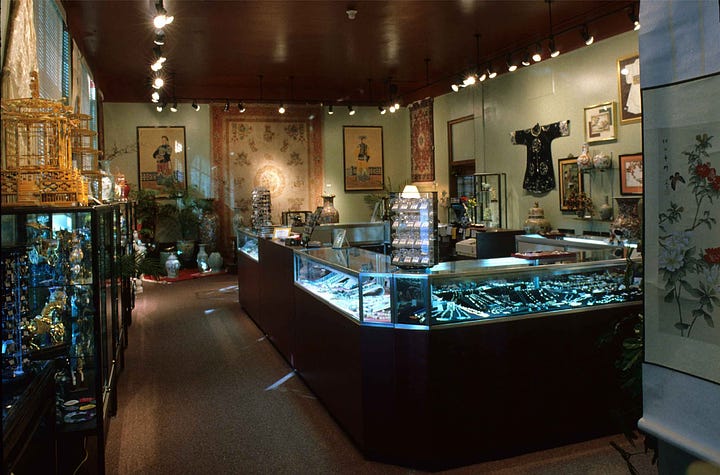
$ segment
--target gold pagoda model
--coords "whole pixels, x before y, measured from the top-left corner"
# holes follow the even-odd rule
[[[73,167],[71,138],[73,131],[78,125],[70,109],[61,102],[40,98],[37,72],[31,72],[31,98],[2,100],[2,144],[1,189],[3,205],[28,206],[68,206],[87,205],[88,198],[87,187],[79,170]]]

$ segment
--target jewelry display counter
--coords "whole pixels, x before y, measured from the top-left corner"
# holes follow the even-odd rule
[[[258,234],[251,230],[242,228],[237,230],[237,263],[239,302],[252,319],[258,318],[260,311],[260,282],[258,278],[260,271],[258,248],[258,243],[259,239]]]
[[[24,365],[31,360],[55,360],[55,394],[53,403],[57,406],[58,460],[61,467],[78,462],[70,453],[78,447],[82,448],[83,439],[91,437],[97,440],[98,471],[104,470],[104,442],[110,417],[116,413],[116,385],[124,350],[124,323],[121,319],[121,279],[119,257],[122,251],[120,212],[117,204],[88,207],[2,207],[2,258],[6,301],[3,308],[3,393],[7,384],[24,373]]]
[[[612,407],[623,404],[613,365],[616,357],[609,348],[598,348],[598,340],[621,316],[640,311],[642,295],[637,281],[625,282],[626,261],[597,252],[579,253],[567,262],[538,265],[531,259],[507,258],[445,263],[416,273],[393,269],[387,257],[357,249],[321,249],[295,250],[295,301],[293,366],[367,458],[427,470],[439,470],[585,440],[617,431],[610,416]]]

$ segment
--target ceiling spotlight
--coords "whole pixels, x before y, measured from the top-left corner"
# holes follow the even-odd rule
[[[451,86],[451,90],[454,92],[458,92],[460,89],[460,85],[456,83],[453,83]]]
[[[528,66],[531,64],[530,60],[530,56],[528,51],[526,50],[524,53],[521,63],[524,66]]]
[[[399,110],[400,108],[400,104],[397,102],[396,102],[393,104],[396,110]]]
[[[489,64],[487,70],[487,74],[489,79],[492,79],[496,77],[497,75],[497,71],[493,68],[492,64]]]
[[[475,84],[477,79],[475,74],[469,74],[463,81],[463,87],[465,87],[470,86]],[[485,78],[480,78],[481,82]]]
[[[164,81],[162,77],[158,76],[156,76],[153,81],[152,86],[153,88],[158,89],[162,88],[164,84]]]
[[[631,22],[632,22],[634,31],[638,31],[641,27],[638,16],[635,12],[635,7],[633,6],[635,5],[631,6],[629,11],[628,14],[629,17]]]
[[[381,115],[387,114],[386,113],[387,111],[385,107],[381,105],[382,106],[378,106],[378,109]]]
[[[589,46],[589,45],[593,44],[594,40],[594,36],[590,35],[587,25],[583,25],[581,32],[581,35],[585,44]]]
[[[239,102],[238,105],[238,111],[241,113],[243,113],[247,110],[242,102]]]
[[[330,115],[334,114],[333,105],[329,105],[328,108],[328,115]]]
[[[287,111],[286,110],[283,103],[282,103],[278,109],[278,113],[283,114]]]
[[[510,72],[516,71],[518,67],[517,65],[513,60],[511,55],[509,54],[507,57],[506,62],[509,73]]]
[[[350,7],[346,10],[346,14],[348,18],[348,19],[353,20],[355,19],[358,12],[354,7]]]
[[[162,112],[163,110],[166,105],[167,104],[163,102],[163,103],[157,105],[156,108],[157,112]]]
[[[555,41],[553,36],[551,36],[549,42],[549,46],[550,56],[553,58],[558,57],[560,53],[558,49],[556,48]]]
[[[162,63],[163,62],[157,61],[151,65],[151,70],[155,72],[157,72],[162,69],[163,66]]]
[[[154,26],[158,29],[162,28],[168,24],[172,23],[175,17],[167,15],[167,11],[164,9],[162,0],[156,1],[156,15],[153,20]]]
[[[153,91],[151,95],[152,101],[153,102],[155,103],[159,101],[160,95],[158,91]]]
[[[172,106],[170,107],[170,111],[172,112],[176,112],[178,111],[178,107],[177,102],[174,102]]]
[[[354,116],[356,112],[351,104],[350,106],[349,104],[348,109],[348,114],[352,116],[353,114]]]
[[[194,100],[192,104],[192,107],[196,112],[200,110],[200,107],[195,100]]]
[[[478,76],[478,80],[481,82],[484,82],[487,78],[487,70],[485,70]]]
[[[160,30],[157,30],[155,34],[154,43],[161,46],[165,44],[165,35],[164,31]]]
[[[226,103],[223,110],[225,111],[223,112],[229,112],[230,108],[230,105],[229,100],[230,99],[226,100]]]
[[[389,107],[389,111],[392,113],[395,113],[397,109],[394,104]]]
[[[159,46],[155,46],[153,49],[153,53],[157,62],[162,63],[163,63],[168,59],[163,55],[162,51],[162,48]]]
[[[532,58],[534,62],[538,62],[542,60],[541,49],[541,47],[539,43],[537,43],[535,52],[532,57]]]

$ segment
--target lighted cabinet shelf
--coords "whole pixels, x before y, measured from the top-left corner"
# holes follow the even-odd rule
[[[23,373],[20,365],[32,359],[55,359],[56,410],[60,452],[58,456],[62,466],[64,454],[61,448],[72,446],[71,439],[78,441],[87,435],[96,435],[99,471],[104,470],[104,443],[108,420],[116,411],[116,384],[123,352],[125,328],[121,308],[121,280],[119,260],[122,253],[122,231],[119,205],[104,205],[92,207],[43,208],[29,207],[2,207],[2,255],[6,286],[16,290],[12,297],[17,300],[12,313],[3,312],[3,328],[20,328],[13,336],[15,345],[13,361],[3,358],[3,386],[6,375]],[[10,335],[3,331],[3,344],[9,343]]]

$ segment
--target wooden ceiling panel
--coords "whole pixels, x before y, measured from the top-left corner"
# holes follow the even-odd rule
[[[478,64],[475,35],[480,34],[479,63],[484,66],[490,61],[497,70],[504,70],[507,54],[520,55],[525,48],[540,41],[546,49],[550,30],[548,3],[544,0],[371,0],[343,2],[334,0],[164,0],[164,7],[176,20],[166,28],[166,93],[169,101],[174,96],[180,101],[221,101],[308,102],[374,104],[389,99],[390,82],[397,88],[401,102],[407,103],[420,98],[445,94],[454,78]],[[106,101],[139,102],[149,101],[154,29],[151,22],[155,11],[155,0],[62,0],[69,28],[93,72]],[[637,8],[635,0],[552,0],[553,33],[563,52],[582,47],[579,28],[585,22],[599,40],[630,30],[629,8]],[[354,20],[347,19],[346,11],[350,5],[359,12]]]

